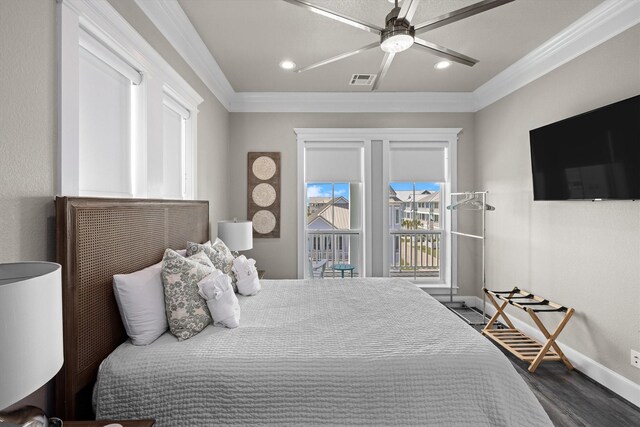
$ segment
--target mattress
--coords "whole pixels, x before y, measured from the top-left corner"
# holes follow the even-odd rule
[[[119,346],[100,366],[94,397],[97,417],[104,419],[155,418],[158,426],[249,425],[371,425],[541,426],[553,425],[536,398],[505,356],[493,345],[429,295],[403,279],[370,279],[354,278],[338,280],[298,280],[262,281],[262,291],[254,297],[239,296],[241,311],[240,328],[229,329],[211,325],[191,339],[181,342],[167,332],[149,346],[134,346],[128,341]]]

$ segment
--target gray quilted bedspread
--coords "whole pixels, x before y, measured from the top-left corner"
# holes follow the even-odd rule
[[[155,418],[160,426],[255,425],[372,425],[543,426],[552,424],[538,401],[504,355],[488,341],[427,294],[403,279],[353,279],[300,281],[296,280],[262,281],[262,291],[254,297],[240,297],[241,319],[238,329],[209,326],[197,336],[182,342],[167,333],[149,346],[134,346],[128,341],[119,347],[102,363],[94,397],[98,419]]]

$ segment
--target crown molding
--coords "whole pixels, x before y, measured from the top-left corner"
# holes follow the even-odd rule
[[[179,4],[177,0],[134,0],[229,112],[460,112],[475,112],[495,102],[635,25],[640,23],[640,1],[618,0],[607,0],[472,92],[308,92],[235,92],[226,77]]]
[[[252,92],[239,92],[231,103],[230,112],[321,112],[325,113],[338,112],[359,112],[363,113],[380,112],[473,112],[477,110],[473,94],[466,92],[401,92],[377,92],[355,93],[333,92],[290,92],[286,93]]]
[[[231,100],[235,97],[235,92],[221,69],[206,46],[177,0],[135,0],[136,3],[200,78],[228,111]]]
[[[473,92],[476,99],[478,110],[482,109],[537,79],[637,24],[640,23],[640,1],[618,0],[607,0],[602,3],[484,84]]]

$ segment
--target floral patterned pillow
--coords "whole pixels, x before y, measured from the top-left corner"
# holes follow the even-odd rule
[[[209,242],[202,244],[187,242],[187,255],[190,256],[203,251],[209,258],[215,267],[216,268],[229,275],[232,281],[232,285],[234,292],[238,293],[237,284],[237,278],[235,274],[232,270],[234,257],[229,249],[218,237],[213,244]]]
[[[167,249],[164,254],[161,273],[165,297],[165,306],[170,332],[182,341],[194,336],[206,327],[211,321],[211,316],[205,301],[198,293],[197,283],[209,274],[213,273],[215,269],[206,255],[199,253],[186,259],[172,249]]]

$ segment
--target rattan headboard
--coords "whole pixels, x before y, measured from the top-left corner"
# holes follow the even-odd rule
[[[58,416],[70,420],[91,415],[90,395],[99,364],[112,351],[126,339],[112,288],[112,275],[133,272],[161,261],[165,248],[182,249],[188,241],[204,242],[209,238],[208,201],[182,201],[57,197],[56,202],[57,246],[57,258],[62,267],[64,328],[64,366],[56,378],[56,404]]]

